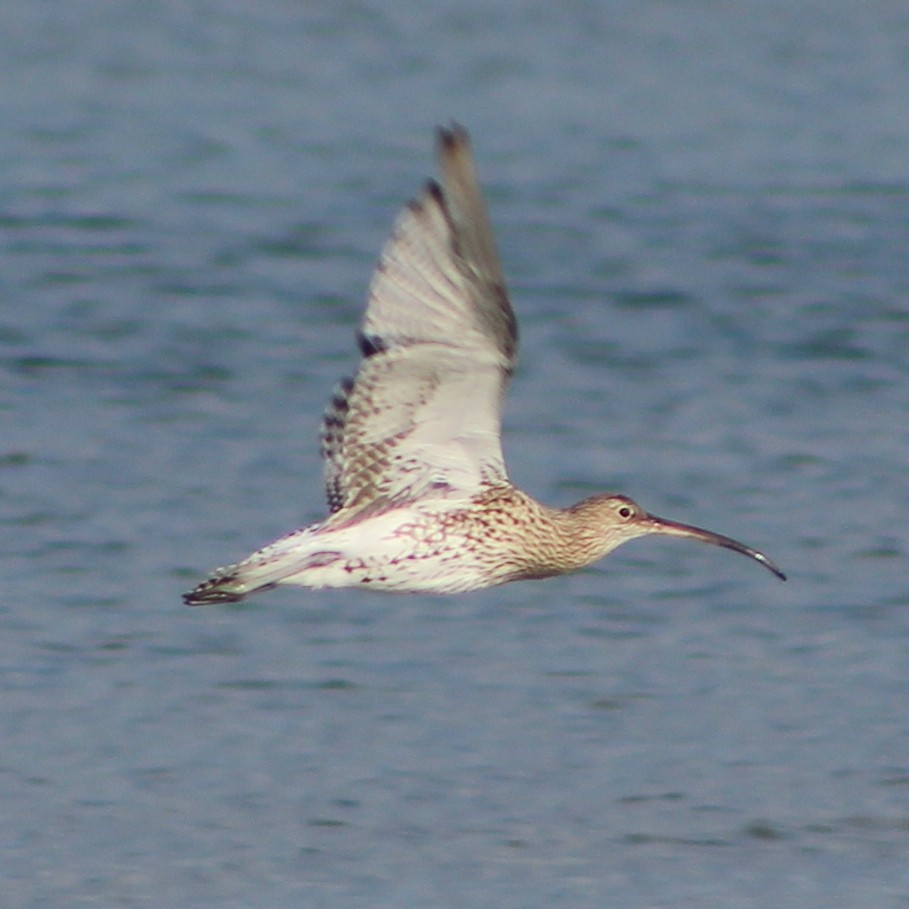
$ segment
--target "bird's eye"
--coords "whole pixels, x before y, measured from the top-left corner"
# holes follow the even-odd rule
[[[630,518],[633,514],[632,508],[626,505],[619,508],[618,511],[619,516],[623,518]]]

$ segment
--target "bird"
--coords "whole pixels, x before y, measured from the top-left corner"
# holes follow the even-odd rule
[[[653,534],[697,540],[749,556],[784,581],[787,576],[762,552],[724,535],[650,514],[624,494],[597,494],[564,508],[546,506],[509,482],[501,445],[501,410],[518,351],[518,330],[466,129],[454,123],[437,129],[436,144],[441,181],[431,180],[397,217],[370,282],[366,309],[356,336],[362,357],[354,377],[341,380],[324,414],[320,439],[329,516],[317,523],[290,532],[234,564],[220,568],[183,597],[188,605],[238,602],[255,593],[282,586],[456,594],[515,581],[550,577],[587,567],[629,540]]]

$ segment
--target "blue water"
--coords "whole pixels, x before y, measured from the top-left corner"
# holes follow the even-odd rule
[[[0,792],[0,885],[3,907],[604,907],[884,907],[909,906],[909,10],[902,2],[794,2],[352,3],[11,3],[0,7]],[[355,366],[353,335],[371,269],[397,209],[433,171],[432,127],[455,117],[470,128],[522,330],[522,356],[506,411],[506,453],[514,481],[549,503],[565,504],[594,490],[622,490],[656,513],[714,528],[764,549],[791,574],[788,585],[732,553],[673,541],[640,540],[579,575],[448,599],[305,591],[274,592],[234,608],[186,609],[179,596],[212,569],[323,513],[316,439],[321,411],[337,378]]]

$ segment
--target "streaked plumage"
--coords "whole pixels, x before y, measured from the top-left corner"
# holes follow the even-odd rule
[[[238,563],[220,569],[183,598],[190,604],[237,601],[252,593],[279,585],[311,587],[370,587],[383,590],[455,593],[522,579],[545,577],[584,567],[631,538],[654,533],[690,537],[739,551],[785,577],[763,554],[732,539],[649,515],[625,496],[598,495],[565,509],[547,508],[510,484],[500,444],[500,416],[505,390],[517,353],[517,327],[464,129],[455,126],[437,133],[442,186],[433,181],[399,216],[372,279],[366,312],[358,336],[363,357],[355,378],[342,381],[331,400],[323,422],[322,445],[329,516],[320,523],[290,533]]]

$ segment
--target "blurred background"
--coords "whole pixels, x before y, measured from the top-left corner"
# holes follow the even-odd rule
[[[0,804],[0,875],[4,906],[367,907],[877,907],[909,905],[909,418],[909,7],[895,0],[458,2],[7,2],[0,9]],[[219,566],[324,513],[316,434],[334,382],[356,367],[354,336],[371,271],[397,211],[434,171],[433,128],[454,118],[469,128],[522,331],[522,355],[505,414],[505,450],[514,482],[553,505],[606,489],[628,493],[657,514],[702,525],[761,547],[790,574],[787,585],[733,553],[676,541],[640,540],[579,575],[447,599],[301,590],[272,592],[234,608],[186,609],[179,595]]]

